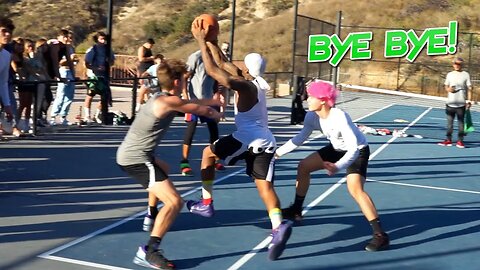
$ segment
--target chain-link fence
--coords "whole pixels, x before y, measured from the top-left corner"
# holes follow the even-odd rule
[[[328,62],[313,63],[309,63],[308,60],[309,36],[313,34],[320,34],[333,35],[335,32],[335,25],[331,23],[317,19],[301,15],[297,15],[297,25],[293,49],[293,58],[294,58],[292,70],[294,75],[305,77],[317,77],[326,80],[332,80],[333,68]]]
[[[453,57],[462,57],[465,61],[464,70],[469,72],[475,89],[480,82],[480,65],[477,60],[480,56],[480,33],[472,33],[458,32],[457,50],[456,55],[428,56],[424,49],[412,64],[404,58],[385,59],[384,54],[385,32],[389,30],[403,30],[407,31],[411,29],[377,27],[347,26],[341,27],[341,35],[342,41],[349,33],[364,32],[372,32],[374,38],[370,42],[370,49],[372,53],[372,60],[349,60],[347,55],[339,65],[339,75],[338,82],[340,83],[373,87],[428,95],[445,96],[444,85],[445,75],[453,69],[452,64]],[[326,80],[332,80],[333,68],[328,62],[314,63],[308,63],[309,36],[322,34],[329,35],[335,34],[335,24],[318,19],[297,14],[296,32],[293,49],[293,74],[305,78],[317,77]],[[480,100],[480,91],[474,90],[473,96],[474,100]],[[424,29],[413,29],[419,37]]]
[[[478,73],[480,70],[480,66],[476,60],[480,55],[480,34],[470,33],[458,33],[457,53],[454,55],[428,56],[425,48],[413,63],[408,61],[404,58],[386,59],[384,56],[385,32],[393,28],[350,26],[342,26],[342,38],[346,37],[349,33],[360,32],[373,32],[373,39],[370,44],[370,48],[372,51],[372,60],[355,60],[345,59],[340,63],[339,82],[349,84],[366,86],[422,94],[440,96],[445,96],[444,85],[445,77],[448,72],[453,70],[452,61],[454,57],[462,57],[465,61],[464,69],[470,73],[473,83],[478,82]],[[474,90],[474,97],[478,100],[479,92]],[[420,36],[423,30],[414,30]]]

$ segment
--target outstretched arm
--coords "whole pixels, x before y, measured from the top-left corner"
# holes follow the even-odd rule
[[[172,111],[176,111],[185,113],[189,113],[203,116],[214,119],[218,121],[222,115],[218,111],[207,105],[201,105],[202,101],[196,101],[197,103],[193,102],[189,100],[184,100],[177,96],[169,96],[167,97],[158,97],[155,103],[154,108],[154,112],[155,116],[159,118],[168,113]],[[208,103],[205,99],[203,103]]]
[[[301,145],[307,140],[314,130],[319,130],[320,128],[318,120],[315,116],[315,112],[308,112],[304,120],[304,125],[300,132],[283,145],[276,150],[275,154],[277,158],[282,156],[294,150]]]
[[[222,69],[234,76],[241,76],[242,74],[240,69],[235,65],[229,61],[218,46],[218,45],[211,42],[206,42],[208,48],[216,64]]]

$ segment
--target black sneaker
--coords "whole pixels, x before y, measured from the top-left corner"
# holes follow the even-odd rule
[[[161,250],[156,250],[152,252],[148,251],[147,250],[146,256],[146,260],[152,268],[157,269],[171,270],[175,269],[175,267],[173,263],[164,257]]]
[[[384,233],[374,233],[373,237],[367,245],[365,246],[365,250],[370,251],[379,251],[384,250],[389,248],[389,238],[388,234]]]
[[[286,208],[282,209],[282,215],[284,219],[287,219],[299,222],[303,219],[301,207],[300,209],[295,208],[292,203],[288,208]]]

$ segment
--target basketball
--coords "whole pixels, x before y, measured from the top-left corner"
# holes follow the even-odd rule
[[[209,30],[205,38],[208,41],[213,41],[217,40],[217,37],[219,33],[219,26],[218,21],[215,16],[214,16],[210,14],[203,14],[195,18],[195,22],[197,20],[203,20],[201,27],[203,29],[207,29],[209,26]]]

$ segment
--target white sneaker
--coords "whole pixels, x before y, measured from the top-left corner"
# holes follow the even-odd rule
[[[52,117],[49,122],[50,126],[56,126],[57,125],[56,118],[54,117]]]
[[[62,120],[61,125],[66,126],[70,125],[71,124],[66,118],[62,118]]]
[[[146,246],[140,246],[138,249],[133,261],[135,264],[150,268],[150,264],[146,261]]]

